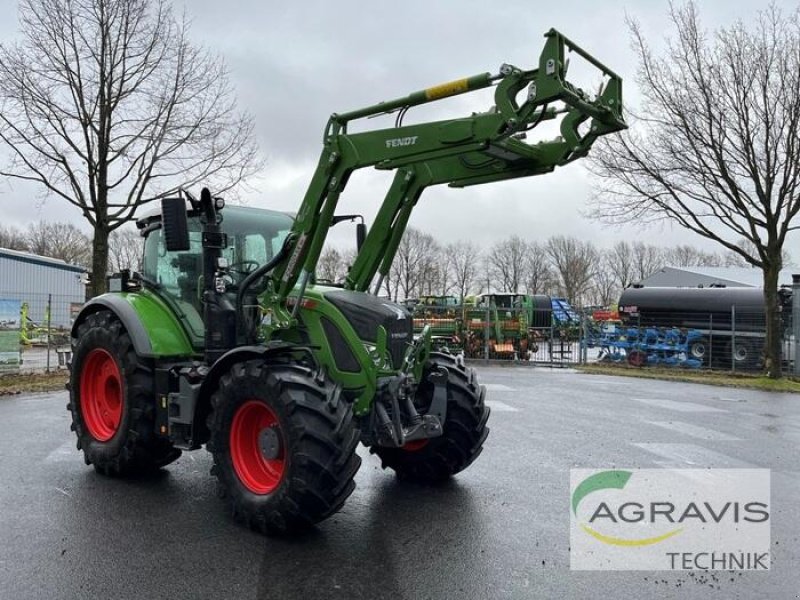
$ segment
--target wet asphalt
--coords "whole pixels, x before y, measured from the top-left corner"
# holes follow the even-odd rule
[[[0,599],[209,599],[213,598],[309,600],[317,598],[376,599],[593,598],[796,598],[800,592],[800,471],[797,461],[800,438],[800,396],[687,384],[581,374],[542,368],[507,367],[478,367],[481,382],[488,384],[492,430],[482,456],[469,469],[444,486],[431,489],[400,483],[365,451],[356,490],[341,512],[302,537],[284,539],[266,538],[235,523],[215,495],[209,455],[203,450],[187,454],[154,477],[135,480],[108,480],[84,465],[69,428],[65,392],[0,398]],[[772,566],[769,572],[578,572],[569,567],[569,468],[643,467],[762,467],[772,469]]]

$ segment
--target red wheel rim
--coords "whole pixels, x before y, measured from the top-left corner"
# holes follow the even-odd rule
[[[646,360],[646,356],[643,352],[637,351],[633,351],[628,357],[628,363],[632,366],[637,367],[641,367],[645,364]]]
[[[420,440],[415,440],[405,443],[402,447],[403,450],[411,452],[415,452],[420,450],[428,445],[429,439],[418,439]]]
[[[233,467],[242,484],[252,493],[262,495],[271,493],[279,486],[286,468],[285,452],[281,447],[277,458],[266,458],[262,452],[259,437],[265,429],[275,429],[282,446],[283,443],[278,418],[272,409],[260,400],[249,400],[238,408],[234,416],[230,433],[230,448]]]
[[[111,439],[117,432],[121,421],[123,405],[122,380],[119,368],[115,360],[107,350],[100,348],[96,348],[89,352],[85,359],[81,373],[80,386],[80,404],[83,420],[90,435],[98,441],[105,442]]]

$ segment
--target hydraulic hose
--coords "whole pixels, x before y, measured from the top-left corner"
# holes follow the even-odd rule
[[[244,319],[243,303],[245,294],[256,281],[266,275],[278,265],[285,257],[288,253],[290,242],[290,236],[287,237],[277,254],[269,261],[245,277],[239,286],[236,298],[236,312],[240,319]]]

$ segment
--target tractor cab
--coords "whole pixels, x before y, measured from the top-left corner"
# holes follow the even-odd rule
[[[187,217],[189,248],[184,251],[168,251],[165,242],[160,211],[139,219],[137,226],[145,237],[143,261],[141,274],[146,281],[152,284],[158,294],[175,312],[195,346],[202,348],[205,328],[202,316],[203,272],[202,224],[200,211],[188,210]],[[227,246],[221,252],[227,264],[228,281],[227,290],[233,299],[241,282],[255,269],[271,260],[280,249],[293,223],[292,216],[276,211],[238,206],[230,206],[225,209],[221,228],[227,239]]]

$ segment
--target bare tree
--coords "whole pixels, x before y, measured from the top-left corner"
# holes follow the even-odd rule
[[[449,275],[446,264],[442,264],[443,259],[440,246],[429,233],[421,233],[418,241],[420,245],[419,254],[419,260],[417,264],[417,284],[412,295],[438,295],[442,288],[447,288]]]
[[[633,249],[631,244],[626,241],[620,241],[615,244],[608,254],[607,267],[614,275],[619,288],[624,289],[634,282],[636,277],[635,272]]]
[[[728,251],[724,253],[723,257],[723,266],[728,267],[748,268],[747,267],[753,268],[753,266],[746,261],[740,254]]]
[[[554,283],[554,275],[551,268],[548,254],[546,248],[537,242],[532,242],[527,245],[527,249],[524,266],[524,281],[527,294],[545,294],[550,293]]]
[[[133,271],[141,271],[142,267],[143,253],[142,237],[140,236],[139,232],[131,228],[121,228],[112,232],[109,238],[109,270],[113,272],[119,272],[126,269]]]
[[[46,195],[60,198],[78,208],[93,228],[92,293],[104,292],[109,233],[129,221],[141,204],[200,182],[222,193],[261,167],[254,143],[252,117],[238,112],[226,68],[219,58],[191,43],[187,20],[176,19],[167,0],[20,0],[20,43],[0,45],[0,140],[6,144],[10,159],[0,170],[2,175],[38,183]]]
[[[639,58],[638,83],[644,102],[632,131],[623,136],[608,136],[594,166],[604,185],[598,199],[607,220],[646,220],[667,219],[717,243],[762,270],[767,319],[766,370],[771,377],[780,377],[780,328],[778,276],[783,263],[782,252],[788,233],[799,227],[792,222],[800,209],[800,14],[796,10],[786,15],[773,5],[758,13],[757,17],[708,34],[702,29],[695,4],[672,8],[670,13],[676,33],[660,56],[655,54],[646,42],[639,26],[631,22],[632,39]],[[752,245],[738,243],[743,238]]]
[[[598,253],[598,263],[594,274],[589,292],[592,304],[606,307],[617,302],[621,289],[618,283],[618,277],[613,267],[616,252],[613,250]]]
[[[454,286],[451,269],[448,261],[441,248],[436,244],[435,253],[429,258],[433,259],[425,265],[425,270],[421,279],[422,285],[423,293],[430,295],[447,295],[452,291]]]
[[[659,247],[638,241],[632,245],[633,261],[633,273],[635,282],[651,275],[656,271],[664,266],[663,252]]]
[[[316,276],[321,280],[326,280],[330,282],[338,282],[340,278],[346,275],[345,263],[341,254],[335,247],[328,247],[321,255],[317,267]]]
[[[431,256],[437,254],[436,242],[432,235],[413,228],[408,228],[404,233],[391,268],[390,277],[392,283],[387,283],[387,288],[394,299],[407,299],[416,294],[425,293],[426,278],[430,276]]]
[[[524,276],[528,251],[528,244],[518,236],[514,235],[498,242],[491,247],[487,255],[487,265],[492,282],[500,291],[518,293],[524,283]]]
[[[752,255],[757,253],[758,251],[757,247],[749,240],[744,238],[739,240],[738,245],[740,248],[744,249],[745,253]],[[782,268],[793,266],[793,260],[791,254],[788,249],[782,247],[781,254],[781,262]],[[742,258],[741,254],[736,253],[741,262]]]
[[[0,248],[21,251],[28,251],[28,247],[24,232],[18,228],[13,226],[6,226],[0,225]]]
[[[690,245],[684,244],[664,249],[664,264],[669,266],[680,267],[720,267],[724,265],[725,261],[724,257],[718,253],[706,252],[700,249]]]
[[[60,259],[70,264],[85,266],[91,265],[91,241],[88,236],[74,225],[70,223],[40,221],[29,226],[25,235],[28,250],[37,255]]]
[[[480,272],[481,256],[481,248],[472,241],[460,241],[446,246],[444,253],[451,269],[453,280],[453,286],[462,303],[473,287]]]
[[[576,303],[582,300],[591,287],[592,281],[597,269],[598,251],[590,242],[583,242],[573,237],[555,236],[548,239],[546,249],[559,280],[559,286],[562,293],[570,303]]]

